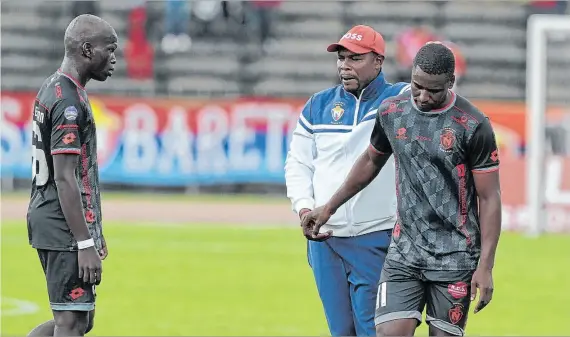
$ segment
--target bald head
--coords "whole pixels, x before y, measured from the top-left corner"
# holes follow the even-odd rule
[[[94,79],[98,81],[105,81],[108,77],[112,75],[116,61],[115,52],[118,47],[118,41],[116,33],[109,23],[97,16],[85,14],[77,17],[71,21],[66,30],[64,39],[65,51],[65,55],[62,66],[75,73],[85,83],[90,79]]]
[[[116,38],[116,33],[109,23],[99,17],[89,14],[85,14],[76,17],[71,21],[66,30],[64,39],[65,51],[66,56],[76,56],[80,53],[85,43],[94,44],[101,43],[109,39]]]

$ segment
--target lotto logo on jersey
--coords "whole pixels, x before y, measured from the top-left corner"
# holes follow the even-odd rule
[[[62,142],[67,145],[68,145],[74,142],[76,138],[76,136],[72,133],[68,133],[62,137]]]
[[[490,158],[493,162],[497,162],[499,160],[498,149],[496,149],[491,153]]]
[[[341,38],[343,39],[347,39],[361,41],[363,37],[361,34],[351,33],[347,33]]]

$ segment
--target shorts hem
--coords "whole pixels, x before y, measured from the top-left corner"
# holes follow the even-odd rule
[[[50,306],[53,311],[91,311],[95,309],[95,304],[93,303],[50,303]]]
[[[70,246],[66,247],[57,247],[49,246],[39,245],[32,243],[30,244],[32,247],[33,248],[39,250],[55,251],[66,252],[72,252],[77,251],[77,249],[73,247]]]
[[[464,336],[465,332],[463,329],[458,326],[452,324],[443,320],[431,317],[432,316],[426,316],[426,322],[428,325],[432,325],[438,329],[450,334],[457,336]]]
[[[402,319],[415,319],[418,321],[418,325],[420,325],[422,321],[422,314],[418,311],[397,311],[375,316],[374,321],[375,325],[377,325],[391,321]]]

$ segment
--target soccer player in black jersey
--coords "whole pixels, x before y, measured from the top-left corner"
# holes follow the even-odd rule
[[[27,216],[29,242],[37,251],[46,277],[48,295],[54,319],[40,325],[30,332],[29,336],[82,336],[92,328],[95,304],[95,286],[101,282],[102,261],[108,254],[102,231],[102,221],[97,154],[96,128],[88,97],[84,87],[89,80],[105,81],[112,73],[116,62],[117,34],[109,24],[100,18],[92,15],[82,15],[75,18],[66,29],[64,40],[65,56],[60,69],[45,80],[36,97],[33,114],[33,126],[32,191]]]
[[[454,57],[452,51],[440,43],[431,43],[422,47],[415,57],[411,80],[411,91],[384,101],[378,110],[369,148],[355,164],[344,183],[324,206],[313,211],[305,217],[306,225],[312,226],[314,235],[318,234],[321,227],[338,208],[366,186],[375,178],[390,156],[394,155],[397,171],[398,218],[379,283],[375,320],[377,336],[412,336],[422,320],[421,312],[427,307],[427,321],[432,336],[464,335],[470,302],[474,300],[479,288],[479,300],[474,310],[475,314],[485,307],[492,298],[493,286],[492,273],[501,227],[501,205],[499,175],[499,160],[494,132],[487,116],[466,99],[451,91],[454,81]]]

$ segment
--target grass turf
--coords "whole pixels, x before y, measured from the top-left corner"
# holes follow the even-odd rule
[[[103,282],[98,289],[97,316],[93,335],[324,335],[328,332],[312,276],[306,260],[306,242],[296,228],[250,229],[227,226],[176,225],[136,226],[132,224],[107,223],[105,228],[110,254],[104,265]],[[570,236],[547,236],[531,239],[512,234],[503,234],[495,269],[495,292],[493,302],[479,314],[469,316],[467,334],[475,335],[570,335],[570,328],[562,321],[570,316],[570,294],[567,290],[570,278]],[[45,281],[36,253],[28,246],[25,222],[3,222],[1,244],[2,298],[32,301],[40,307],[38,312],[26,315],[2,316],[1,335],[25,335],[37,324],[51,317],[47,299]],[[1,311],[9,310],[15,304],[4,302]],[[422,323],[418,335],[427,335],[426,325]]]

